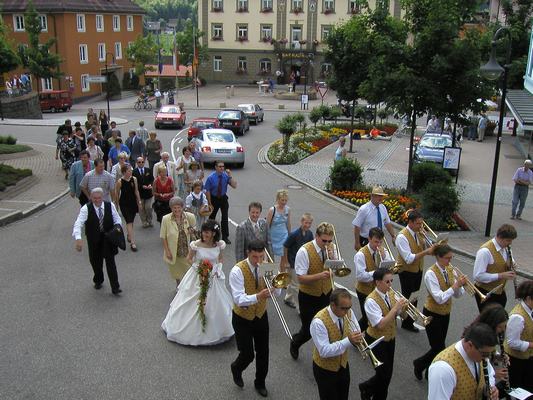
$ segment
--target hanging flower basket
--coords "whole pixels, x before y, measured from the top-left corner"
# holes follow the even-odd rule
[[[330,9],[328,8],[324,10],[324,14],[326,15],[331,14],[334,12],[333,9]]]
[[[263,13],[268,13],[273,12],[273,11],[272,7],[264,7],[266,8],[262,8],[261,11]]]
[[[307,40],[301,40],[299,41],[300,45],[305,45],[307,42]]]
[[[242,36],[237,39],[241,42],[249,41],[248,40],[248,38],[246,36]]]
[[[221,12],[223,11],[222,7],[215,7],[211,10],[214,12]]]
[[[240,7],[242,8],[238,8],[237,12],[241,13],[248,12],[248,8],[244,7]]]
[[[262,40],[263,42],[268,43],[266,42],[272,43],[272,38],[268,37],[263,37]]]
[[[297,7],[292,9],[292,13],[296,14],[297,16],[298,14],[303,12],[303,9],[301,7]]]

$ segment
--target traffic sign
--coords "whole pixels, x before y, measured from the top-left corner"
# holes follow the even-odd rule
[[[107,82],[107,77],[105,76],[91,76],[87,77],[87,82],[92,83],[103,83]]]

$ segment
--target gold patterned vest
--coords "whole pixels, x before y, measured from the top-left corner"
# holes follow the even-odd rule
[[[343,322],[343,333],[341,335],[337,320],[334,322],[329,314],[327,307],[317,313],[314,318],[320,319],[324,324],[327,330],[330,343],[336,342],[348,336],[350,330],[348,321],[344,317]],[[340,367],[346,368],[348,360],[348,349],[342,354],[337,356],[325,358],[320,357],[319,353],[315,345],[313,347],[313,361],[320,367],[326,370],[334,372],[339,371]]]
[[[360,251],[364,254],[365,258],[366,272],[372,272],[377,268],[374,260],[370,252],[369,245],[365,245]],[[375,285],[374,281],[368,282],[364,282],[358,281],[356,285],[356,290],[368,296],[373,289],[374,291]]]
[[[400,234],[403,234],[407,239],[412,253],[415,254],[422,252],[425,248],[424,247],[424,239],[422,235],[418,233],[416,233],[418,244],[407,228],[405,228],[400,231]],[[415,273],[423,270],[423,257],[417,260],[410,264],[407,263],[398,252],[397,264],[398,263],[400,267],[400,272],[405,271]]]
[[[451,311],[452,301],[452,297],[442,304],[438,304],[435,300],[432,295],[428,293],[424,307],[430,311],[440,315],[449,315]],[[435,263],[430,269],[436,275],[441,291],[445,291],[452,287],[455,282],[455,277],[452,269],[449,265],[445,269],[447,273],[448,277],[448,282],[447,284],[442,273],[439,267]]]
[[[481,364],[477,363],[479,378],[479,382],[477,382],[461,354],[455,349],[455,343],[438,354],[432,362],[443,361],[449,364],[454,370],[456,377],[456,385],[452,394],[451,400],[477,400],[482,399],[482,397],[484,386],[484,379]]]
[[[486,271],[488,273],[501,273],[507,271],[507,264],[502,255],[497,251],[495,246],[492,240],[489,240],[480,247],[483,248],[487,248],[490,252],[493,258],[494,262],[493,264],[488,264]],[[480,287],[487,291],[490,291],[498,286],[498,285],[503,284],[502,288],[495,292],[497,294],[501,294],[504,290],[506,279],[499,279],[488,283],[484,283],[476,281],[476,286]]]
[[[367,333],[372,337],[376,339],[384,335],[384,341],[389,341],[395,338],[396,330],[396,319],[394,317],[388,325],[381,329],[373,326],[369,323],[367,330]],[[379,289],[375,289],[368,295],[367,300],[372,299],[380,306],[382,313],[384,317],[391,311],[384,300],[377,291]],[[389,291],[388,294],[389,301],[392,309],[396,303],[396,300],[392,291]]]
[[[247,260],[246,258],[235,265],[241,269],[244,279],[244,288],[247,295],[254,295],[266,287],[263,280],[260,276],[258,288],[256,288],[255,279],[254,274],[250,270]],[[266,299],[260,300],[257,303],[246,307],[240,307],[234,304],[233,311],[238,315],[243,318],[251,321],[255,318],[261,318],[266,310]]]
[[[511,315],[514,314],[520,315],[524,319],[525,323],[523,331],[521,332],[520,339],[524,341],[533,342],[533,322],[531,318],[527,313],[521,303],[519,303],[511,310]],[[510,348],[505,340],[504,346],[505,352],[514,357],[520,359],[527,359],[533,357],[533,349],[530,348],[523,352]]]
[[[318,297],[322,295],[328,294],[332,288],[330,279],[323,279],[314,282],[305,284],[301,283],[299,285],[299,290],[309,295]],[[313,275],[324,271],[324,265],[320,255],[316,250],[313,241],[307,243],[302,246],[307,251],[309,262],[309,266],[308,270],[307,275]]]

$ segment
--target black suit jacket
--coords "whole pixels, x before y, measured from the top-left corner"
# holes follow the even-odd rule
[[[138,167],[133,170],[133,176],[137,178],[137,183],[140,196],[143,199],[147,199],[152,198],[153,194],[151,189],[144,189],[142,185],[152,185],[154,180],[152,173],[151,168],[144,167],[144,171],[143,175]]]

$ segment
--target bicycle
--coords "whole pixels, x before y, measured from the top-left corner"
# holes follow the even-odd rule
[[[150,110],[152,109],[152,105],[146,100],[137,99],[136,103],[134,104],[134,108],[136,111],[140,111],[142,109],[146,110]]]

